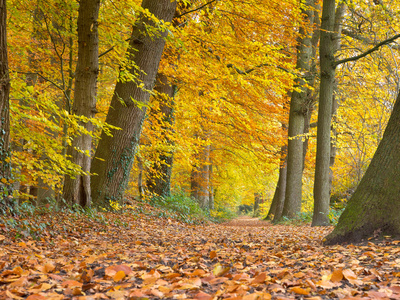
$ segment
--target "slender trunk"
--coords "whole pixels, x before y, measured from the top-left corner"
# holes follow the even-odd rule
[[[329,181],[329,195],[331,195],[332,185],[334,177],[333,168],[335,161],[337,151],[336,150],[336,142],[337,132],[335,124],[337,117],[336,119],[337,110],[340,104],[338,96],[335,92],[337,89],[337,82],[335,79],[334,85],[334,93],[332,101],[332,121],[333,125],[331,129],[331,135],[330,158]],[[334,35],[334,51],[337,52],[341,47],[341,39],[343,24],[343,20],[347,7],[346,2],[340,2],[336,10],[335,16]]]
[[[122,129],[112,131],[113,136],[109,136],[103,131],[101,135],[101,139],[92,162],[91,171],[92,175],[92,203],[98,206],[109,207],[109,200],[122,202],[123,195],[126,187],[136,151],[138,145],[147,104],[150,96],[149,92],[153,89],[159,63],[165,43],[166,31],[159,32],[155,35],[149,36],[146,29],[149,25],[158,26],[143,13],[138,19],[133,29],[127,54],[130,61],[140,69],[139,75],[136,67],[129,67],[127,72],[138,77],[139,83],[131,79],[121,79],[117,82],[107,117],[105,122]],[[158,19],[170,23],[176,8],[176,1],[166,0],[153,1],[149,0],[143,0],[142,7]]]
[[[8,196],[12,196],[12,185],[10,181],[11,177],[11,164],[10,141],[10,111],[9,102],[10,82],[8,65],[7,46],[7,36],[6,23],[7,19],[6,4],[6,0],[0,0],[0,199],[1,203],[4,208],[12,206],[12,201]]]
[[[79,5],[78,24],[77,28],[78,32],[78,60],[76,70],[75,93],[75,97],[72,109],[72,113],[79,117],[89,118],[93,118],[96,112],[96,90],[97,78],[99,70],[98,55],[98,25],[97,21],[100,7],[100,0],[81,0]],[[90,206],[91,201],[90,178],[90,166],[91,164],[90,155],[92,147],[92,138],[90,134],[82,134],[73,138],[72,144],[68,149],[67,153],[72,163],[80,166],[83,174],[78,174],[74,178],[67,175],[64,182],[63,197],[69,204],[78,204],[83,207]],[[93,127],[92,123],[86,120],[78,123],[87,131],[93,133]]]
[[[297,57],[297,69],[303,74],[302,78],[298,78],[296,81],[297,90],[293,91],[291,99],[289,118],[288,141],[287,168],[287,177],[285,199],[282,216],[289,218],[295,218],[301,209],[302,191],[303,157],[304,123],[304,119],[307,114],[307,101],[310,91],[307,87],[307,80],[312,79],[312,74],[310,73],[312,60],[312,35],[308,31],[313,27],[315,15],[318,13],[314,10],[315,4],[314,0],[308,0],[306,3],[306,8],[303,12],[305,16],[305,26],[300,28],[300,33],[301,37],[299,43]]]
[[[335,76],[334,53],[335,49],[334,40],[335,10],[335,0],[324,0],[323,5],[321,29],[320,56],[321,81],[320,86],[320,92],[318,116],[317,139],[317,148],[314,187],[314,211],[313,215],[312,226],[325,226],[329,225],[329,191],[330,187],[329,182],[330,162],[331,132],[332,106]]]
[[[366,172],[352,197],[350,199],[333,232],[326,237],[326,244],[347,243],[353,243],[361,241],[369,237],[389,235],[393,237],[400,237],[400,200],[399,202],[400,188],[399,182],[400,174],[400,91],[382,139]]]
[[[210,204],[209,202],[210,198],[210,167],[209,163],[210,153],[210,145],[204,147],[200,152],[198,159],[198,165],[193,166],[191,177],[191,194],[192,198],[196,200],[202,208],[209,208]]]
[[[138,173],[138,185],[139,199],[142,200],[144,199],[145,192],[144,188],[143,179],[143,172],[144,170],[142,161],[139,157],[137,160],[138,168],[139,172]]]
[[[286,167],[287,163],[286,160],[287,146],[285,145],[281,147],[281,154],[279,170],[279,176],[275,191],[271,205],[268,213],[265,220],[271,220],[275,219],[278,220],[281,216],[283,208],[285,197],[287,168]]]
[[[262,194],[260,193],[254,193],[254,204],[253,213],[253,217],[258,217],[259,215],[259,207],[262,202]]]
[[[150,193],[164,197],[170,196],[172,167],[173,161],[173,149],[172,151],[173,144],[169,137],[169,132],[171,131],[171,127],[173,123],[173,100],[175,89],[175,87],[168,82],[168,78],[164,74],[158,73],[156,85],[154,89],[157,93],[156,99],[159,103],[162,116],[162,120],[163,125],[161,126],[160,137],[158,142],[163,145],[163,149],[158,151],[157,160],[154,162],[152,167],[147,175],[147,187]]]

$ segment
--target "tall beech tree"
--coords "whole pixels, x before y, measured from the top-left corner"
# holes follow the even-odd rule
[[[135,23],[130,40],[126,56],[133,63],[121,71],[120,78],[117,82],[105,122],[122,129],[112,131],[112,136],[107,135],[103,130],[91,167],[92,179],[92,199],[94,204],[100,206],[109,206],[109,200],[121,201],[123,196],[138,145],[147,104],[150,96],[150,92],[153,88],[167,33],[163,23],[171,21],[176,9],[176,1],[166,0],[154,1],[146,0],[142,1],[142,10]],[[130,73],[135,79],[124,77],[124,72]],[[157,24],[153,17],[157,18]]]
[[[68,149],[67,153],[70,157],[71,161],[82,168],[83,174],[79,174],[74,177],[66,175],[64,183],[63,194],[63,198],[69,203],[76,203],[82,206],[90,205],[91,200],[90,179],[90,168],[91,160],[90,155],[92,147],[92,137],[93,125],[87,118],[93,118],[96,112],[96,86],[99,69],[98,56],[98,17],[100,5],[100,0],[81,0],[79,6],[77,31],[78,29],[78,60],[76,68],[75,91],[75,97],[72,108],[72,113],[83,119],[79,124],[84,128],[86,132],[74,137],[71,145]]]
[[[317,135],[317,145],[314,188],[314,210],[312,226],[325,226],[329,225],[328,212],[329,214],[330,190],[331,131],[333,100],[335,81],[335,71],[337,66],[344,63],[357,60],[364,57],[377,50],[382,46],[391,43],[400,37],[400,33],[377,44],[372,48],[358,55],[340,60],[335,60],[334,53],[336,48],[335,35],[335,0],[323,0],[323,6],[321,28],[320,57],[320,68],[321,75]]]
[[[303,159],[304,153],[303,141],[304,137],[305,122],[309,109],[309,100],[311,92],[308,84],[312,81],[315,75],[311,73],[313,59],[312,30],[314,23],[314,19],[319,17],[316,9],[316,2],[313,0],[308,0],[303,11],[304,17],[304,23],[300,29],[300,34],[297,52],[297,63],[296,67],[300,73],[300,77],[296,79],[296,88],[292,93],[290,105],[288,136],[287,159],[287,173],[285,199],[282,214],[283,217],[293,218],[301,211],[302,189]]]
[[[399,202],[400,188],[399,182],[400,174],[400,91],[399,93],[390,118],[382,139],[366,172],[352,197],[350,199],[333,232],[326,237],[325,244],[348,243],[358,242],[368,237],[382,234],[396,236],[400,236],[400,200]]]
[[[10,84],[7,49],[7,34],[6,23],[7,17],[6,0],[0,0],[0,202],[5,206],[11,206],[7,196],[10,194],[12,185],[9,181],[11,178],[10,129],[10,117],[9,100]]]

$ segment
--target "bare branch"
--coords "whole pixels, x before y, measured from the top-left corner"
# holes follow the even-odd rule
[[[388,44],[393,42],[400,37],[400,34],[398,34],[394,36],[379,43],[375,46],[361,54],[356,56],[340,60],[336,61],[334,64],[335,67],[341,64],[352,61],[355,61],[368,55],[380,49],[381,46]]]

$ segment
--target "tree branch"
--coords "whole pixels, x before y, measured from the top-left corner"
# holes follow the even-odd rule
[[[341,64],[348,62],[357,60],[366,56],[376,51],[382,46],[393,42],[400,37],[400,34],[398,34],[396,35],[377,44],[377,45],[361,54],[356,56],[340,60],[336,61],[334,64],[335,67]]]
[[[177,16],[175,17],[178,18],[179,18],[187,14],[200,10],[206,6],[212,4],[212,3],[218,1],[216,0],[212,0],[201,6],[192,10],[188,11]]]

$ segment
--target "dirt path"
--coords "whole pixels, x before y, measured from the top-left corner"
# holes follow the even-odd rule
[[[223,226],[228,226],[247,227],[261,227],[270,226],[270,222],[268,221],[261,220],[258,218],[253,218],[249,216],[242,216],[221,224]]]

